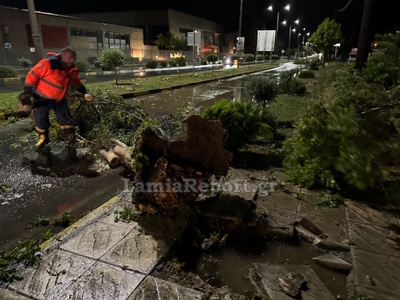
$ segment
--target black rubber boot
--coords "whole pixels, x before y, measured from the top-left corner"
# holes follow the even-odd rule
[[[66,138],[66,143],[67,147],[76,147],[76,143],[77,143],[76,139],[75,130],[74,128],[67,128],[69,129],[64,129],[64,133]]]

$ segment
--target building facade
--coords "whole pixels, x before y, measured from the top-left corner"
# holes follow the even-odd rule
[[[116,48],[120,49],[125,53],[126,57],[143,57],[143,53],[145,48],[143,40],[143,29],[90,21],[75,17],[41,12],[36,12],[37,19],[42,43],[43,54],[39,56],[33,42],[29,14],[27,10],[4,7],[0,7],[0,46],[0,65],[18,65],[18,58],[24,57],[36,62],[40,56],[46,55],[47,52],[58,52],[67,45],[69,45],[76,49],[78,54],[78,60],[93,60],[97,57],[101,50],[108,48]]]
[[[188,32],[192,32],[196,31],[201,33],[201,44],[196,50],[198,56],[204,57],[211,53],[218,53],[223,52],[224,48],[223,30],[223,26],[215,22],[171,9],[165,9],[163,10],[139,11],[129,11],[98,13],[88,13],[76,15],[89,20],[100,22],[104,22],[126,26],[140,28],[143,30],[144,51],[143,57],[154,57],[153,53],[157,52],[157,48],[154,43],[159,33],[165,34],[169,32],[176,37],[186,37]]]

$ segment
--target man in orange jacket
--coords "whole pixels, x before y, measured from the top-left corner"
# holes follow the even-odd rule
[[[92,96],[88,94],[85,87],[80,80],[78,69],[74,64],[76,57],[76,53],[74,49],[70,47],[65,47],[60,54],[50,53],[48,57],[43,59],[30,70],[27,75],[24,86],[24,90],[18,97],[21,110],[28,110],[31,105],[31,97],[33,96],[34,117],[36,125],[36,130],[39,135],[39,140],[36,146],[39,150],[49,143],[49,129],[50,125],[49,116],[49,110],[54,109],[58,122],[66,135],[67,145],[72,145],[76,143],[75,131],[66,98],[68,91],[69,85],[76,87],[78,91],[84,95],[86,101],[92,102]]]

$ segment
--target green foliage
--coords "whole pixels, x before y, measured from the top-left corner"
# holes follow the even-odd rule
[[[253,96],[254,100],[257,102],[262,102],[264,107],[265,107],[267,101],[274,101],[277,94],[278,88],[276,81],[266,77],[258,76],[252,76],[245,84],[245,90],[248,94]]]
[[[234,60],[239,60],[239,56],[237,55],[232,55],[231,58],[232,63]]]
[[[15,70],[9,67],[0,66],[0,78],[13,78],[17,77],[17,74]]]
[[[299,75],[298,77],[301,78],[306,79],[311,78],[315,78],[315,73],[311,70],[304,70],[306,71],[302,71]]]
[[[32,60],[29,59],[24,57],[20,57],[22,58],[17,58],[18,62],[18,64],[22,67],[27,69],[31,67],[32,67],[33,63]]]
[[[163,49],[168,50],[173,49],[172,44],[173,46],[173,41],[175,38],[173,34],[169,32],[168,32],[165,34],[161,33],[157,35],[157,39],[155,40],[155,44],[157,45],[159,49]]]
[[[135,222],[137,222],[138,221],[140,216],[138,211],[136,211],[133,207],[125,205],[124,205],[122,209],[123,210],[115,210],[114,213],[115,215],[114,220],[115,222],[122,221],[126,223]]]
[[[320,207],[336,208],[342,205],[344,205],[344,200],[342,196],[340,194],[336,193],[334,194],[324,194],[319,197],[317,201],[317,205]]]
[[[42,216],[37,216],[35,220],[28,225],[28,228],[37,227],[44,227],[49,226],[51,222],[49,218]]]
[[[319,59],[312,59],[309,63],[309,69],[312,70],[318,70],[320,65],[321,65],[321,63]]]
[[[377,83],[384,85],[386,89],[398,84],[400,80],[400,32],[377,37],[377,49],[374,55],[370,56],[365,68],[363,70],[363,76],[368,82]]]
[[[52,222],[52,225],[55,226],[60,226],[64,228],[66,228],[71,225],[74,221],[74,217],[72,216],[70,212],[64,212],[59,216],[55,218]]]
[[[102,66],[112,68],[112,70],[114,70],[119,66],[120,66],[124,64],[124,53],[119,49],[114,48],[110,49],[104,49],[100,54],[98,58],[99,61]]]
[[[108,68],[115,71],[115,74],[116,84],[118,84],[117,69],[117,67],[123,65],[124,63],[124,53],[119,49],[114,48],[110,49],[104,49],[100,54],[98,58],[99,62],[100,62],[101,66]]]
[[[289,179],[305,187],[320,186],[336,189],[347,186],[362,190],[375,187],[388,178],[392,167],[400,162],[399,149],[399,126],[396,116],[399,112],[398,108],[392,109],[383,109],[387,107],[392,107],[394,102],[399,104],[398,97],[400,93],[387,94],[382,87],[365,83],[363,78],[350,72],[344,72],[333,81],[333,101],[328,105],[318,104],[312,112],[301,120],[298,124],[296,133],[284,142],[284,150],[287,155],[284,161]]]
[[[169,66],[172,67],[176,67],[177,65],[176,61],[172,60],[173,61],[169,61]]]
[[[0,194],[6,193],[10,193],[12,191],[12,187],[9,186],[5,184],[0,184]]]
[[[257,54],[256,57],[256,61],[262,61],[264,58],[265,57],[261,54]]]
[[[227,130],[228,135],[225,141],[225,145],[227,149],[234,152],[238,150],[246,144],[255,138],[259,141],[261,137],[265,142],[273,137],[273,129],[271,125],[266,122],[272,119],[271,115],[264,109],[260,109],[253,105],[248,103],[234,102],[226,100],[222,100],[205,110],[203,115],[208,119],[221,121],[223,128]]]
[[[274,55],[271,55],[271,59],[274,61],[281,59],[280,58],[280,56],[276,54],[272,54]]]
[[[153,68],[151,69],[157,68],[158,64],[156,61],[151,60],[146,63],[146,68]]]
[[[330,61],[330,55],[333,49],[333,45],[337,43],[342,41],[343,37],[342,36],[341,25],[337,24],[333,19],[326,18],[318,27],[316,31],[312,35],[308,41],[316,45],[323,51],[324,57],[324,61]]]
[[[75,64],[79,71],[80,72],[87,72],[89,68],[89,66],[90,66],[88,62],[84,61],[77,61]]]
[[[304,82],[297,79],[293,79],[289,82],[288,89],[288,94],[297,95],[299,95],[300,96],[305,94],[307,89],[306,90],[306,86]]]
[[[202,60],[201,63],[201,65],[208,65],[207,61],[206,60]]]
[[[207,56],[207,61],[212,64],[214,64],[217,60],[218,62],[218,56],[215,54],[211,54]]]
[[[374,298],[367,295],[363,293],[357,291],[357,290],[354,290],[350,291],[347,299],[350,300],[373,300]]]
[[[0,252],[0,282],[10,283],[16,280],[23,280],[22,276],[17,271],[17,264],[22,263],[25,267],[32,266],[37,266],[40,261],[40,257],[35,254],[41,250],[39,246],[41,242],[40,240],[27,240],[25,241],[19,242],[17,246],[10,251],[6,252]]]
[[[180,58],[176,58],[175,61],[178,66],[186,66],[186,58],[184,57],[178,57]]]
[[[293,63],[296,64],[305,64],[303,65],[307,64],[307,60],[299,58],[298,58],[296,59],[295,59]]]
[[[161,61],[160,64],[160,66],[164,68],[168,66],[168,62],[166,61]]]
[[[254,62],[255,59],[253,54],[247,54],[246,56],[245,54],[244,61],[247,62]]]

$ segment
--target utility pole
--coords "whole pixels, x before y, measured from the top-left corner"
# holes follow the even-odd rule
[[[277,16],[276,29],[275,44],[275,49],[274,49],[277,55],[278,54],[279,56],[278,47],[278,38],[279,22],[279,16],[280,18],[279,12],[277,12]]]
[[[242,26],[242,22],[243,6],[243,0],[240,0],[240,8],[239,23],[238,37],[241,37]]]
[[[27,5],[29,13],[30,22],[31,26],[32,36],[36,52],[37,57],[37,61],[38,61],[43,58],[43,51],[41,38],[39,30],[38,22],[36,16],[34,1],[35,0],[27,0]]]
[[[368,55],[373,36],[372,27],[372,16],[373,6],[374,0],[364,0],[364,8],[359,37],[358,43],[356,60],[355,65],[356,70],[362,70],[366,63],[368,58]]]

